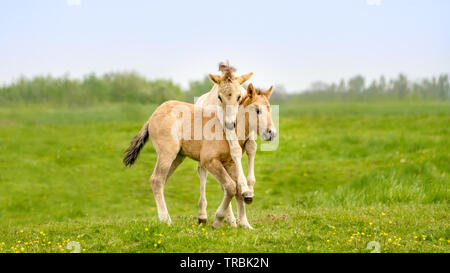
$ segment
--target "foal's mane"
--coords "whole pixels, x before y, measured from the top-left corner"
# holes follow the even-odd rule
[[[222,80],[224,80],[230,82],[234,79],[234,72],[236,72],[236,68],[235,68],[231,66],[230,65],[228,61],[227,62],[223,62],[219,63],[219,71],[223,72],[222,73]]]

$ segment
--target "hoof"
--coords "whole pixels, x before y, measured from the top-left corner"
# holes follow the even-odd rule
[[[244,198],[244,202],[247,204],[251,204],[253,200],[253,194],[250,192],[246,192],[241,196]]]
[[[207,224],[207,219],[202,219],[198,218],[198,223],[201,224]]]

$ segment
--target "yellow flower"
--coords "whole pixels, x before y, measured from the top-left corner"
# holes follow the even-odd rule
[[[224,234],[226,233],[222,232],[222,236],[226,235]]]
[[[206,229],[204,228],[200,229],[203,231]]]
[[[391,242],[393,240],[390,238],[386,241]]]
[[[23,233],[24,231],[25,230],[20,230],[20,233]]]
[[[385,216],[386,215],[383,211],[381,214],[381,216]]]
[[[369,222],[369,225],[373,225],[373,223],[371,222]]]
[[[394,222],[390,221],[387,223],[391,224]]]
[[[146,227],[145,230],[147,232],[150,230]]]
[[[208,235],[208,232],[205,232],[205,235]]]
[[[156,243],[161,244],[161,240],[157,240],[159,241]]]
[[[325,241],[328,243],[331,241],[329,240]]]
[[[155,242],[154,247],[157,247],[157,244]]]

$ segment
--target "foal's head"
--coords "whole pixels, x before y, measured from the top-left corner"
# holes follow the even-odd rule
[[[249,113],[248,117],[249,126],[250,130],[256,130],[258,134],[263,140],[268,141],[272,141],[276,136],[277,132],[272,120],[271,113],[271,107],[269,101],[271,95],[273,90],[272,85],[268,90],[255,89],[252,84],[248,84],[247,93],[245,97],[242,101],[242,105],[244,108],[246,113]]]
[[[222,73],[222,75],[217,75],[209,74],[210,79],[218,86],[218,98],[217,98],[222,109],[225,114],[225,127],[230,130],[234,129],[236,122],[237,108],[241,99],[241,85],[247,81],[251,77],[253,73],[250,73],[239,76],[234,76],[235,68],[231,66],[227,63],[219,63],[219,69]]]

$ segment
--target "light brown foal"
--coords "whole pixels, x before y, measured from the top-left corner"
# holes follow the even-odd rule
[[[222,128],[215,128],[223,135],[223,139],[213,139],[203,136],[199,139],[194,136],[193,126],[183,126],[188,122],[194,123],[194,111],[203,111],[202,108],[198,109],[191,104],[178,101],[168,101],[159,106],[132,141],[125,153],[123,161],[126,166],[133,165],[146,141],[150,138],[157,153],[157,162],[150,180],[158,211],[159,220],[170,225],[171,221],[164,198],[164,187],[167,180],[186,157],[199,161],[201,166],[207,169],[220,183],[224,192],[224,198],[216,212],[213,227],[219,227],[225,216],[232,197],[236,196],[238,211],[238,223],[242,226],[250,228],[245,213],[245,203],[252,200],[244,200],[242,193],[236,192],[240,189],[236,186],[237,172],[236,166],[230,154],[230,149]],[[251,83],[247,89],[247,94],[241,101],[237,116],[237,123],[236,130],[243,129],[243,137],[238,140],[243,152],[246,143],[255,132],[264,140],[273,140],[276,134],[270,114],[270,105],[268,100],[272,92],[272,88],[266,91],[255,90]],[[207,117],[201,114],[202,122],[202,127],[215,116]],[[243,127],[241,122],[246,123]],[[237,135],[241,135],[238,131]]]

